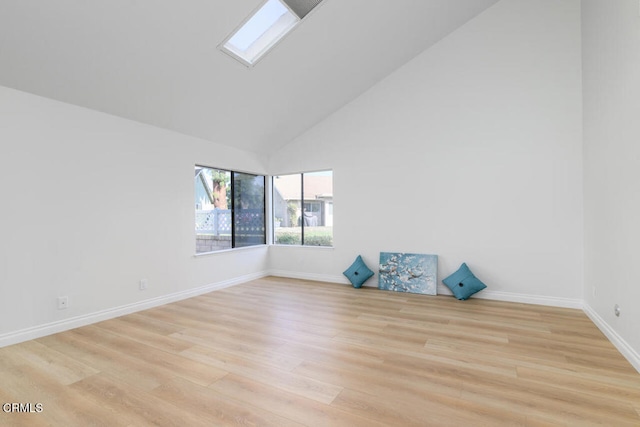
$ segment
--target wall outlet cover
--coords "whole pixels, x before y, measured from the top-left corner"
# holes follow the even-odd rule
[[[57,301],[58,305],[58,309],[64,309],[68,308],[69,304],[68,297],[66,296],[61,296],[63,297],[58,297]]]

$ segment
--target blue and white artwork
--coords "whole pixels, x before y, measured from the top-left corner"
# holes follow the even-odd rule
[[[433,295],[437,295],[437,255],[380,252],[380,257],[379,280],[379,289],[402,292],[406,292]]]

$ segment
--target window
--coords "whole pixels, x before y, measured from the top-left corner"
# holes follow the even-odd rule
[[[286,245],[327,246],[333,246],[333,184],[332,171],[322,171],[318,172],[273,176],[273,217],[274,243]]]
[[[265,209],[265,177],[261,176],[200,166],[195,166],[195,214],[196,254],[248,246],[266,244]]]
[[[300,23],[303,18],[323,0],[266,0],[252,15],[221,44],[221,50],[248,66],[252,66],[279,41],[296,26]]]
[[[266,240],[265,213],[265,177],[242,173],[232,172],[233,207],[232,212],[234,228],[233,239],[233,247],[241,247],[265,244]]]

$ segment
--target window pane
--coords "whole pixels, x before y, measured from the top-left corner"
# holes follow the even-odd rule
[[[196,253],[205,253],[225,249],[232,248],[231,233],[231,211],[230,207],[231,173],[227,171],[197,166],[195,166],[195,220],[196,242]]]
[[[301,215],[301,195],[302,187],[300,174],[273,176],[273,201],[274,223],[274,243],[281,244],[302,245]]]
[[[332,171],[317,172],[276,176],[273,179],[274,240],[275,244],[309,245],[316,246],[333,246],[333,188]]]
[[[266,243],[265,210],[265,177],[248,174],[233,172],[234,214],[234,247],[240,247],[264,244]]]
[[[304,245],[319,246],[333,246],[333,190],[332,171],[321,171],[323,172],[303,173],[303,191],[304,199],[302,216],[303,220]]]

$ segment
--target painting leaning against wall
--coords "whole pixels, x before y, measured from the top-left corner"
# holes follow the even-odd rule
[[[437,255],[381,252],[380,257],[379,280],[379,289],[386,290],[433,295],[437,295]]]

